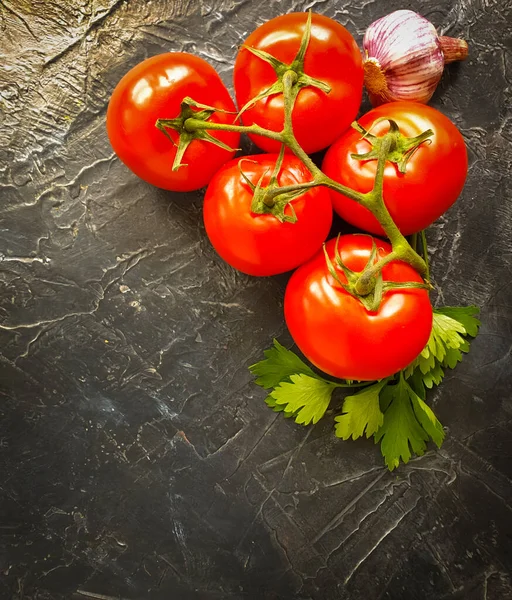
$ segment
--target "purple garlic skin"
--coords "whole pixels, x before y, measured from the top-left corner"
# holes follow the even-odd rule
[[[383,103],[401,100],[408,100],[427,103],[433,94],[442,75],[445,64],[457,60],[463,60],[467,57],[468,47],[464,40],[438,36],[435,27],[425,18],[410,10],[398,10],[372,23],[367,29],[363,40],[365,83],[372,105],[376,106]]]

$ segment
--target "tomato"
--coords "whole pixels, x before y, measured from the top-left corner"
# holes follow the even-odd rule
[[[289,271],[307,260],[319,249],[329,233],[332,221],[332,209],[328,191],[324,188],[316,187],[291,200],[284,209],[284,214],[290,216],[295,212],[297,219],[295,223],[279,221],[275,214],[256,214],[251,211],[253,192],[240,171],[256,186],[263,174],[262,185],[267,186],[278,156],[262,154],[236,159],[222,167],[210,182],[204,200],[203,213],[206,232],[212,244],[220,256],[234,268],[251,275],[266,276]],[[285,154],[277,180],[280,186],[292,185],[313,180],[311,175],[301,161],[292,155]]]
[[[181,162],[185,164],[175,171],[171,169],[178,148],[154,125],[159,118],[171,119],[179,116],[181,101],[187,96],[200,103],[227,111],[237,112],[228,91],[213,67],[200,58],[190,54],[177,52],[157,55],[142,62],[127,73],[116,86],[109,103],[107,114],[107,129],[111,144],[118,157],[137,175],[152,185],[173,191],[191,191],[205,186],[219,167],[235,154],[205,140],[193,140],[188,147]],[[239,141],[239,133],[211,132],[214,136],[232,148],[237,148]],[[216,112],[208,119],[213,122],[233,123],[234,115]],[[178,139],[177,131],[168,130],[174,141]]]
[[[420,288],[398,289],[385,292],[379,309],[370,313],[361,302],[342,288],[329,272],[324,255],[321,250],[308,262],[295,271],[286,288],[284,304],[285,319],[290,332],[297,345],[306,357],[321,370],[335,377],[360,381],[381,379],[393,374],[409,365],[424,348],[431,332],[433,315],[428,292]],[[344,264],[354,271],[359,272],[363,270],[370,256],[373,238],[365,234],[341,235],[337,246]],[[399,261],[392,261],[382,269],[384,281],[410,282],[422,282],[421,278],[413,268]],[[385,257],[391,250],[391,245],[375,238],[379,257]],[[334,265],[335,238],[326,243],[327,252]],[[346,282],[346,278],[341,270],[337,268],[340,281]]]
[[[315,152],[328,146],[347,128],[357,115],[362,98],[363,72],[361,54],[353,37],[342,25],[323,15],[313,14],[310,41],[305,55],[304,68],[305,74],[326,83],[332,89],[328,94],[317,88],[309,86],[300,90],[292,114],[292,122],[296,138],[307,153]],[[293,61],[299,49],[307,20],[307,13],[291,13],[271,19],[258,28],[247,38],[244,45],[264,51],[288,65]],[[234,87],[239,108],[277,82],[276,72],[272,66],[242,46],[237,55],[234,70]],[[242,121],[247,125],[255,123],[267,129],[281,132],[284,118],[282,92],[258,101],[255,105],[242,114]],[[277,152],[280,147],[278,142],[259,136],[250,136],[256,145],[268,152]]]
[[[467,155],[464,139],[454,124],[445,116],[434,108],[416,102],[400,101],[382,105],[364,115],[358,123],[378,137],[384,135],[389,129],[389,123],[385,121],[376,124],[377,119],[393,119],[398,125],[401,133],[407,137],[414,137],[429,129],[433,130],[433,136],[419,146],[407,162],[406,173],[400,173],[396,164],[388,162],[385,171],[383,189],[384,201],[393,219],[403,234],[408,235],[425,229],[443,214],[456,200],[463,188],[467,173]],[[329,149],[324,158],[322,169],[329,177],[351,188],[364,193],[369,192],[373,187],[377,163],[377,159],[362,161],[352,158],[351,154],[364,154],[372,148],[357,130],[351,129],[341,136]],[[332,190],[333,209],[346,221],[363,230],[382,235],[382,228],[370,211],[342,195]]]

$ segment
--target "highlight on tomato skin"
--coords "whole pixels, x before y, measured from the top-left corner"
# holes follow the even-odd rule
[[[426,345],[432,328],[433,312],[427,290],[419,288],[391,290],[385,293],[379,309],[375,312],[369,312],[360,301],[344,290],[329,273],[323,251],[319,251],[314,257],[296,270],[290,279],[285,292],[284,311],[286,324],[295,342],[306,358],[322,371],[337,378],[361,381],[378,380],[394,374],[406,367],[416,358]],[[370,256],[373,240],[377,245],[380,258],[390,253],[391,247],[389,243],[365,234],[339,236],[338,249],[345,265],[355,271],[362,271]],[[382,274],[385,281],[404,282],[408,281],[421,283],[422,279],[412,267],[400,261],[394,261],[383,267]],[[326,243],[326,251],[334,264],[336,238]],[[343,272],[339,269],[340,280],[346,281]]]
[[[305,74],[326,84],[331,88],[329,94],[312,86],[303,87],[299,92],[293,109],[292,120],[295,137],[307,153],[316,152],[327,147],[348,128],[357,115],[362,100],[363,80],[363,67],[361,53],[353,36],[343,25],[324,15],[312,13],[311,37],[305,54],[304,67]],[[289,65],[296,57],[306,25],[307,13],[294,12],[276,17],[263,24],[250,34],[238,52],[234,68],[234,88],[239,109],[256,96],[270,87],[278,80],[272,66],[245,48],[252,47],[263,51]],[[242,120],[245,125],[257,124],[273,131],[282,131],[284,114],[283,93],[278,93],[261,100],[242,114]],[[279,152],[280,144],[274,140],[251,134],[250,137],[255,144],[266,152]]]
[[[234,103],[220,77],[212,66],[201,58],[191,54],[179,52],[170,52],[149,58],[138,64],[121,79],[112,93],[107,112],[107,130],[111,145],[122,162],[139,177],[151,184],[164,189],[175,191],[193,191],[206,186],[213,175],[224,163],[232,158],[235,154],[207,141],[193,140],[186,150],[182,161],[185,165],[173,172],[172,167],[177,148],[155,125],[158,118],[171,119],[179,116],[182,100],[189,96],[195,101],[230,113],[216,112],[208,119],[213,122],[234,123],[236,111]],[[240,134],[236,132],[215,131],[210,134],[235,150],[239,145]],[[178,132],[168,131],[177,144]]]
[[[408,161],[405,173],[400,173],[396,164],[387,163],[384,176],[383,197],[391,216],[404,236],[416,233],[428,227],[451,207],[460,195],[466,179],[468,167],[466,146],[462,135],[450,119],[434,108],[417,102],[407,101],[398,101],[379,106],[357,119],[360,125],[377,137],[384,135],[389,129],[388,119],[394,120],[405,137],[415,137],[431,128],[433,135],[416,149]],[[363,193],[372,191],[376,172],[377,160],[357,160],[351,154],[366,154],[372,146],[356,129],[350,128],[328,149],[321,168],[326,175],[342,184]],[[384,235],[382,227],[368,209],[337,192],[330,190],[334,211],[353,226],[377,235]]]
[[[206,232],[213,246],[222,259],[239,271],[256,276],[268,276],[286,272],[298,266],[313,256],[328,236],[332,222],[332,208],[328,191],[322,187],[314,187],[288,203],[285,209],[285,215],[293,215],[292,206],[297,218],[295,223],[281,222],[272,214],[256,214],[251,211],[253,192],[241,172],[255,185],[261,180],[261,185],[266,187],[278,158],[278,154],[260,154],[233,160],[222,167],[213,178],[207,188],[203,206],[203,215]],[[280,186],[291,185],[311,181],[312,176],[301,161],[293,155],[285,154],[277,181]]]

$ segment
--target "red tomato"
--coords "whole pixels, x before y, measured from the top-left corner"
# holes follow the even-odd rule
[[[429,129],[433,129],[434,135],[420,145],[408,161],[405,173],[400,173],[396,164],[388,162],[385,171],[383,189],[384,201],[393,219],[403,234],[408,235],[425,229],[444,213],[456,200],[463,188],[467,173],[467,153],[463,137],[453,123],[445,116],[434,108],[415,102],[399,101],[382,105],[364,115],[358,122],[367,130],[379,137],[388,132],[389,124],[385,121],[374,124],[378,118],[391,119],[397,123],[402,134],[407,137],[414,137]],[[351,188],[364,193],[369,192],[373,187],[377,163],[377,159],[362,161],[352,158],[351,154],[363,154],[371,149],[370,143],[362,137],[360,133],[351,128],[330,147],[324,158],[322,169],[329,177]],[[370,211],[337,192],[331,191],[334,209],[346,221],[363,230],[382,235],[382,228]]]
[[[329,95],[315,87],[303,87],[299,93],[293,111],[293,127],[296,138],[307,153],[315,152],[328,146],[347,128],[357,115],[362,98],[363,72],[361,54],[353,37],[342,25],[323,15],[313,14],[310,41],[305,55],[304,72],[311,77],[325,82],[331,89]],[[244,45],[265,51],[286,64],[291,64],[299,49],[307,20],[307,13],[290,13],[270,20],[258,28],[247,38]],[[236,58],[234,70],[234,87],[239,108],[276,82],[277,76],[272,66],[242,46]],[[283,94],[279,93],[259,101],[251,108],[242,114],[242,121],[247,125],[255,123],[267,129],[281,132],[283,125]],[[277,152],[280,147],[278,142],[259,136],[249,136],[258,146],[268,152]]]
[[[234,268],[251,275],[266,276],[289,271],[310,258],[319,249],[329,233],[332,220],[332,208],[327,190],[320,187],[313,188],[291,201],[285,208],[284,215],[292,215],[291,204],[297,217],[296,223],[281,222],[272,214],[256,214],[250,211],[254,194],[240,172],[240,167],[248,179],[256,185],[263,173],[262,185],[267,186],[278,156],[262,154],[236,159],[222,167],[211,181],[206,192],[203,209],[205,228],[210,241],[220,256]],[[286,154],[277,180],[281,187],[311,181],[311,175],[301,161],[294,156]]]
[[[158,118],[172,119],[179,115],[181,101],[188,96],[199,103],[232,112],[237,111],[228,91],[213,67],[199,57],[190,54],[177,52],[158,55],[143,61],[127,73],[117,85],[112,95],[107,112],[107,130],[113,149],[122,161],[137,175],[152,185],[175,191],[191,191],[205,186],[219,167],[235,154],[204,140],[193,140],[187,149],[182,160],[185,165],[172,172],[172,167],[177,148],[155,125]],[[213,136],[219,139],[232,148],[237,148],[240,134],[229,132],[212,132]],[[214,113],[209,120],[213,122],[234,123],[234,114]],[[177,142],[178,134],[169,129],[170,136]]]
[[[328,271],[324,255],[321,250],[308,262],[295,271],[286,288],[284,306],[286,323],[293,338],[300,349],[309,360],[321,370],[335,377],[360,381],[381,379],[393,374],[409,365],[424,348],[431,332],[433,315],[428,292],[419,288],[391,290],[385,293],[380,306],[376,312],[368,312],[360,301],[344,290]],[[344,265],[356,272],[363,270],[370,256],[373,237],[364,234],[342,235],[337,243]],[[384,281],[421,282],[421,278],[411,266],[395,260],[382,269]],[[380,257],[385,257],[391,250],[391,245],[375,238]],[[334,264],[335,239],[331,239],[326,245],[327,252]],[[337,269],[340,281],[347,282],[343,272]]]

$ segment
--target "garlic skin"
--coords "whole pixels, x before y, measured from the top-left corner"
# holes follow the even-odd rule
[[[398,10],[373,22],[366,30],[363,41],[364,55],[364,80],[372,105],[377,106],[383,103],[401,100],[409,100],[427,103],[433,94],[442,75],[445,63],[466,59],[468,52],[468,44],[463,40],[446,37],[439,37],[435,28],[427,19],[410,10]]]

